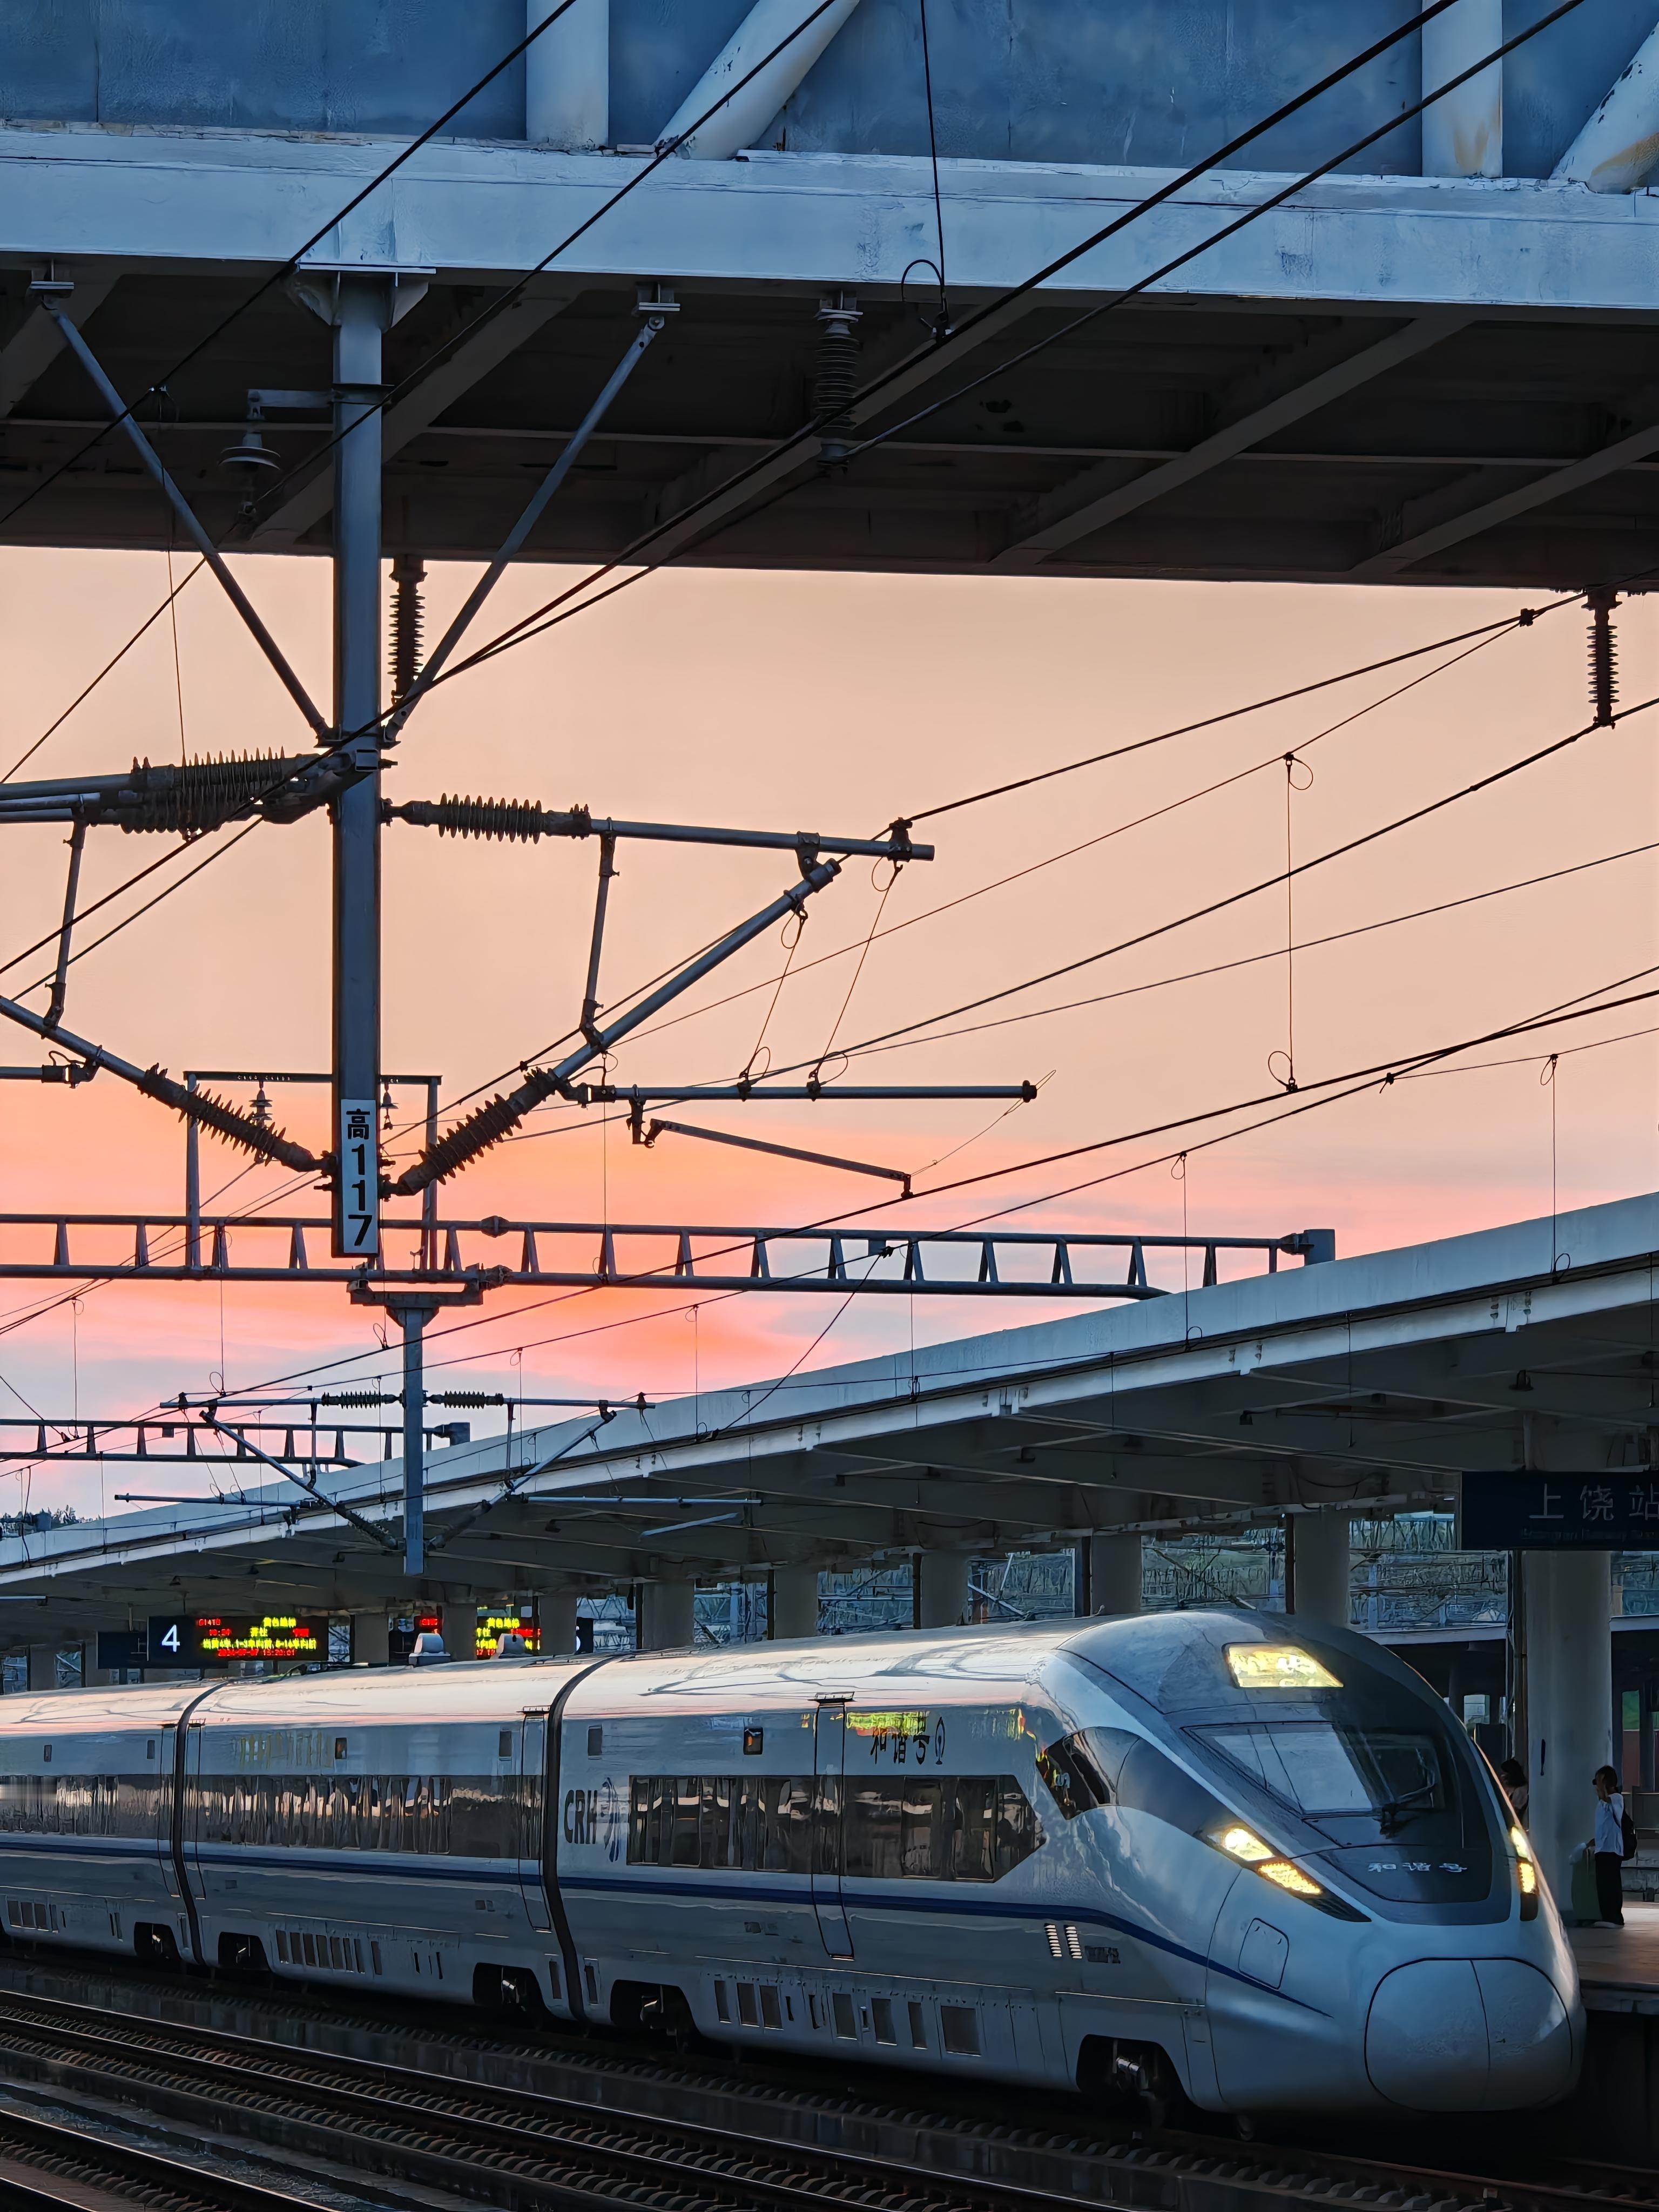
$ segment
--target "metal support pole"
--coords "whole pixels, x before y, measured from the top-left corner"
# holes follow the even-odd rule
[[[185,1201],[186,1226],[185,1244],[185,1266],[198,1270],[201,1263],[201,1208],[199,1126],[193,1119],[186,1121]],[[194,1074],[186,1074],[186,1086],[191,1094],[196,1091],[198,1079]]]
[[[333,297],[335,395],[334,700],[337,726],[350,763],[360,773],[330,804],[333,836],[333,1123],[339,1162],[333,1206],[333,1249],[337,1256],[376,1257],[380,1251],[379,1066],[380,1006],[380,784],[381,681],[380,534],[382,434],[380,400],[383,334],[391,319],[393,281],[389,277],[341,276]]]
[[[64,1011],[70,951],[87,826],[83,818],[76,820],[69,842],[70,860],[53,986],[46,1018],[47,1030],[56,1030]]]
[[[424,1325],[436,1308],[422,1302],[398,1300],[388,1307],[403,1330],[404,1453],[404,1572],[410,1577],[418,1577],[424,1571],[424,1400],[422,1343]]]
[[[437,1215],[438,1186],[433,1182],[422,1194],[421,1267],[426,1272],[435,1272],[438,1264]],[[428,1079],[425,1148],[429,1152],[437,1142],[439,1126],[439,1085],[436,1079]]]

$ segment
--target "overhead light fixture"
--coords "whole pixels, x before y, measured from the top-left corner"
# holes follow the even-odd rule
[[[1225,1649],[1226,1663],[1237,1686],[1248,1690],[1270,1689],[1316,1690],[1340,1688],[1342,1684],[1323,1664],[1297,1646],[1261,1644],[1229,1644]]]

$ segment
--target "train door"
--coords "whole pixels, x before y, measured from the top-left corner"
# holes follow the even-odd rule
[[[180,1853],[187,1885],[185,1897],[193,1930],[198,1922],[194,1906],[206,1900],[206,1887],[199,1853],[202,1822],[200,1787],[205,1724],[198,1720],[186,1723],[184,1751],[184,1784],[183,1824],[179,1832],[182,1848]]]
[[[525,1711],[520,1729],[517,1786],[519,1809],[519,1855],[521,1893],[532,1930],[550,1931],[552,1923],[543,1867],[548,1717],[546,1708]]]
[[[157,1848],[167,1897],[182,1906],[183,1902],[173,1834],[175,1799],[179,1781],[175,1770],[177,1753],[177,1723],[168,1723],[163,1727],[160,1744],[161,1759],[158,1771],[159,1788],[156,1794]]]
[[[827,1953],[834,1959],[852,1959],[854,1945],[843,1904],[842,1885],[846,1699],[820,1699],[816,1707],[815,1741],[815,1792],[811,1887],[818,1927]]]

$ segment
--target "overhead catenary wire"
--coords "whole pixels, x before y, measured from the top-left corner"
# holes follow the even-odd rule
[[[1362,53],[1340,66],[1314,86],[1294,96],[1291,101],[1284,104],[1269,117],[1255,125],[1179,177],[1173,179],[1109,224],[1092,239],[1068,250],[1031,276],[1024,280],[989,306],[967,319],[961,327],[965,330],[972,327],[988,313],[997,312],[1000,307],[1044,283],[1084,252],[1089,251],[1109,237],[1114,235],[1144,214],[1203,174],[1208,168],[1226,159],[1311,101],[1386,51],[1410,31],[1418,30],[1422,21],[1443,11],[1445,7],[1453,3],[1453,0],[1431,0],[1431,4],[1424,9],[1421,16],[1414,21],[1399,26]],[[514,59],[562,14],[573,0],[562,0],[562,4],[551,10],[538,26],[511,50],[509,53],[447,111],[444,116],[406,148],[356,196],[327,224],[296,251],[284,268],[268,279],[251,298],[222,320],[218,325],[194,347],[167,374],[169,377],[179,373],[182,368],[192,360],[243,312],[273,283],[292,272],[304,255],[338,222],[368,198],[416,152],[443,127],[444,124],[452,119],[496,76]],[[1489,56],[1462,76],[1453,78],[1419,104],[1418,109],[1409,112],[1414,113],[1431,104],[1432,100],[1455,88],[1461,83],[1497,58],[1519,46],[1580,4],[1580,0],[1561,0],[1561,4],[1498,49],[1495,56]],[[628,182],[598,210],[538,264],[538,269],[544,269],[588,228],[612,206],[627,195],[672,149],[660,149],[645,171]],[[528,276],[521,278],[507,295],[495,301],[470,325],[447,342],[423,368],[420,374],[429,373],[430,368],[447,357],[448,351],[480,322],[489,319],[494,313],[502,311],[507,304],[521,291],[528,279]],[[1190,258],[1197,252],[1205,250],[1207,244],[1218,242],[1219,236],[1229,235],[1288,197],[1302,185],[1298,185],[1291,187],[1285,192],[1249,211],[1225,232],[1191,250],[1182,259]],[[1301,183],[1313,181],[1385,133],[1380,131],[1371,133],[1343,153],[1307,175]],[[822,0],[822,4],[809,14],[795,30],[755,67],[758,70],[764,67],[811,22],[831,0]],[[705,122],[749,79],[746,76],[738,86],[732,87],[693,128],[700,127],[701,122]],[[875,381],[860,398],[866,396],[896,374],[903,365],[900,363]],[[408,386],[410,380],[405,379],[405,384],[392,392],[382,395],[377,404],[382,407]],[[19,507],[35,495],[62,470],[55,471],[26,495],[24,501],[18,502]],[[459,673],[465,667],[474,665],[473,659],[458,665],[447,673]],[[1126,293],[1118,295],[1106,306],[1120,304],[1122,299],[1132,295]],[[1090,311],[1091,315],[1106,311],[1104,307]],[[1041,346],[1027,349],[1027,355],[1019,357],[1027,358],[1030,351],[1041,349]],[[100,430],[99,436],[105,434],[112,423]],[[115,418],[116,422],[125,419],[125,416]],[[1047,339],[1042,343],[1053,343],[1053,339]],[[609,563],[607,568],[614,567],[616,563]],[[1395,118],[1395,123],[1408,118]],[[598,604],[597,599],[585,604]],[[1155,277],[1142,282],[1146,282],[1157,281]],[[130,414],[131,410],[130,406],[125,412]],[[15,513],[18,509],[15,506],[11,512]],[[623,587],[620,585],[612,588],[619,589]],[[66,462],[62,465],[68,466],[71,463]],[[624,582],[635,580],[628,578]]]
[[[878,928],[863,945],[890,937],[1001,890],[1156,820],[1161,819],[1185,806],[1232,787],[1280,763],[1285,756],[1277,751],[1240,769],[1212,781],[1147,811],[1030,863],[897,922],[884,931]],[[1494,630],[1477,634],[1477,642],[1443,663],[1410,679],[1407,683],[1360,708],[1342,719],[1297,742],[1297,751],[1303,751],[1426,683],[1513,631],[1516,625],[1512,623]],[[775,979],[779,988],[790,973],[787,967],[781,976],[744,987],[676,1015],[656,1025],[653,1034],[662,1033],[769,987]],[[856,940],[804,963],[792,971],[796,977],[860,951],[860,942]],[[1117,758],[1121,753],[1144,749],[1145,745],[1164,741],[1156,737],[1077,764],[1093,765],[1095,760]],[[1211,726],[1200,723],[1164,735],[1185,735],[1189,729]],[[1215,719],[1232,720],[1231,714]],[[906,817],[913,822],[921,817]],[[1454,639],[1442,643],[1460,642]]]
[[[1031,977],[842,1048],[850,1058],[948,1020],[1018,995],[1224,911],[1364,848],[1478,794],[1564,751],[1608,724],[1589,723],[1464,786],[1300,862],[1126,939]],[[1659,694],[1622,711],[1619,722],[1659,706]]]
[[[1285,1104],[1283,1090],[1243,1097],[1189,1115],[963,1176],[915,1194],[918,1199],[944,1195],[1182,1129],[1192,1129],[1264,1106],[1277,1108],[1255,1122],[1206,1137],[1193,1137],[1163,1154],[1059,1189],[1002,1204],[996,1210],[954,1224],[957,1232],[1054,1203],[1059,1199],[1218,1145],[1367,1092],[1391,1089],[1406,1073],[1490,1042],[1659,999],[1659,987],[1609,1000],[1603,995],[1659,972],[1656,965],[1631,972],[1530,1016],[1467,1038],[1404,1054],[1334,1076],[1306,1081],[1293,1104]],[[596,1290],[584,1287],[521,1304],[507,1314],[483,1316],[428,1331],[428,1344],[492,1326],[520,1323],[526,1314],[595,1296]],[[637,1325],[700,1305],[724,1303],[749,1291],[721,1291],[704,1298],[520,1346],[525,1350]],[[381,1356],[379,1346],[306,1365],[245,1386],[247,1390],[272,1389]],[[798,1234],[808,1235],[858,1220],[882,1209],[879,1200],[798,1224]],[[672,1261],[630,1279],[629,1287],[648,1291],[653,1276],[672,1288]],[[463,1363],[452,1358],[430,1363],[436,1367]],[[469,1357],[500,1357],[495,1350]]]

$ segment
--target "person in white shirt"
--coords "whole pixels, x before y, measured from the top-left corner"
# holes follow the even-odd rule
[[[1625,1804],[1620,1778],[1610,1765],[1597,1769],[1593,1778],[1597,1799],[1593,1846],[1596,1891],[1600,1917],[1595,1923],[1597,1928],[1623,1928],[1622,1870],[1625,1850],[1624,1818]]]

